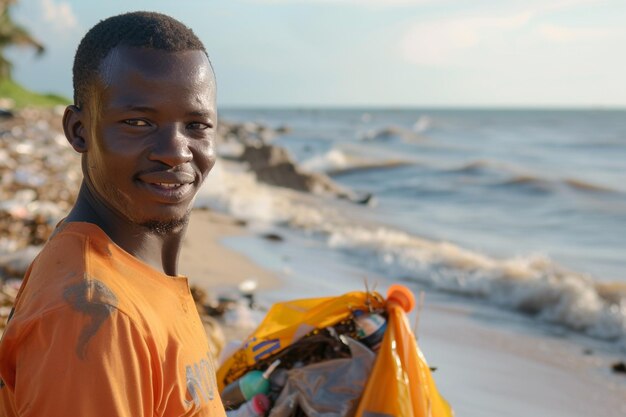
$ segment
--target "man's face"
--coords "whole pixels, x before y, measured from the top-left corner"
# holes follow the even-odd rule
[[[215,99],[215,83],[214,76],[206,55],[200,51],[168,52],[159,50],[123,47],[117,47],[106,57],[101,66],[101,101],[90,106],[90,126],[86,126],[90,138],[84,160],[85,182],[100,203],[133,223],[151,226],[184,222],[199,188],[215,162],[215,136],[217,119]]]

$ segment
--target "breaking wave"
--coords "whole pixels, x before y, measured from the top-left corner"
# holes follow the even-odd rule
[[[375,169],[379,169],[392,168],[411,164],[411,162],[397,159],[377,159],[364,157],[350,154],[338,149],[333,149],[323,154],[315,156],[303,162],[299,165],[307,171],[322,172],[332,175],[336,175]]]
[[[549,192],[564,188],[582,192],[609,193],[619,193],[620,191],[610,187],[575,178],[551,178],[530,174],[519,174],[517,169],[500,162],[488,160],[474,160],[457,167],[443,169],[442,171],[448,173],[471,175],[489,175],[493,177],[503,177],[504,179],[498,181],[491,185],[503,187],[522,187],[535,190]]]
[[[621,348],[626,350],[626,285],[617,283],[600,283],[588,275],[565,269],[544,255],[532,255],[498,259],[445,242],[429,240],[392,228],[357,220],[346,211],[313,196],[276,188],[257,183],[252,174],[228,170],[218,165],[199,194],[196,206],[209,206],[226,211],[237,217],[252,221],[284,225],[295,229],[308,231],[325,240],[330,248],[354,257],[355,261],[394,280],[401,278],[415,281],[434,289],[482,299],[501,307],[526,313],[542,321],[557,324],[592,337],[613,341]]]
[[[617,193],[618,191],[611,188],[577,179],[570,178],[558,179],[551,179],[538,177],[530,175],[519,175],[506,180],[496,185],[513,187],[517,186],[521,186],[541,191],[556,191],[560,188],[564,187],[575,191],[584,192],[607,193]]]

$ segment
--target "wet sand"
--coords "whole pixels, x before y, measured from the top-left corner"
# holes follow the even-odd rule
[[[227,248],[219,242],[226,238],[245,235],[249,233],[245,226],[232,217],[212,211],[196,209],[192,213],[186,234],[179,262],[180,272],[188,277],[191,283],[213,292],[217,292],[235,288],[241,282],[251,279],[257,281],[259,290],[268,289],[278,286],[280,282],[274,273],[258,265],[242,254]]]

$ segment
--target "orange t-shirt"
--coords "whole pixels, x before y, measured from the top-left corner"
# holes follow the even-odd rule
[[[185,277],[171,277],[157,271],[116,246],[101,229],[90,223],[67,223],[60,226],[30,267],[17,298],[14,311],[0,343],[0,416],[92,417],[191,416],[225,417],[215,378],[215,370],[206,335],[196,309]]]

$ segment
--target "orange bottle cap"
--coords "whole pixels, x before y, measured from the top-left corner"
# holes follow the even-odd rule
[[[407,314],[414,308],[416,303],[415,298],[412,292],[406,287],[402,285],[396,284],[392,284],[389,289],[387,293],[387,302],[397,303]]]

